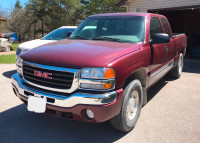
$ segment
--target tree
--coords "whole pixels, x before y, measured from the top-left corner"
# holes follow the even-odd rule
[[[63,0],[63,6],[65,13],[65,18],[63,19],[67,25],[75,25],[80,24],[80,21],[84,19],[83,17],[84,13],[84,9],[83,5],[82,5],[80,0]]]
[[[7,20],[5,21],[0,21],[0,35],[2,33],[6,33],[10,32],[8,25],[9,25],[8,22],[7,17],[9,16],[8,11],[3,10],[0,6],[0,19]]]
[[[41,28],[37,30],[40,31],[42,34],[46,32],[49,32],[55,29],[65,25],[76,25],[80,23],[80,19],[81,21],[83,18],[83,7],[80,2],[80,0],[39,0],[41,1],[35,0],[29,0],[28,5],[27,3],[26,7],[29,7],[30,11],[32,11],[33,14],[36,22],[40,21],[41,23]]]
[[[85,17],[87,17],[91,15],[97,14],[108,13],[121,12],[125,12],[126,10],[125,8],[117,6],[117,5],[120,0],[81,0],[81,2],[84,6],[85,12]]]
[[[11,31],[15,32],[18,36],[20,40],[25,40],[38,38],[51,31],[62,26],[66,25],[78,25],[83,20],[87,17],[94,14],[108,13],[115,12],[124,12],[125,8],[118,7],[117,4],[120,0],[29,0],[24,7],[20,4],[20,0],[17,0],[13,9],[9,17],[7,17],[8,25]]]
[[[16,8],[14,9],[22,9],[23,7],[20,3],[20,2],[21,1],[17,0],[14,7]]]
[[[33,19],[37,21],[37,22],[40,21],[41,23],[41,28],[37,30],[41,31],[43,37],[44,35],[44,31],[45,33],[44,28],[45,23],[48,13],[49,5],[49,1],[52,1],[50,0],[29,0],[28,4],[26,6],[27,8],[28,6],[30,11],[36,19]]]
[[[16,33],[19,40],[19,42],[24,41],[26,38],[26,36],[30,31],[31,26],[32,18],[29,13],[28,14],[25,8],[24,8],[20,5],[20,1],[18,0],[17,0],[15,4],[15,6],[12,10],[11,15],[10,13],[10,18],[8,20],[9,24],[9,28],[11,31]]]

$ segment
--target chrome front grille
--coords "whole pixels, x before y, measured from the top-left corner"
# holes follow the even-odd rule
[[[23,62],[23,77],[26,82],[34,86],[45,89],[53,91],[63,92],[70,93],[74,91],[76,89],[78,85],[74,84],[77,82],[74,83],[75,79],[74,80],[77,70],[73,69],[69,69],[65,68],[55,67],[43,65],[32,63],[27,62]],[[34,71],[39,71],[42,73],[49,73],[53,74],[51,76],[52,79],[45,78],[43,77],[39,77],[34,75]]]

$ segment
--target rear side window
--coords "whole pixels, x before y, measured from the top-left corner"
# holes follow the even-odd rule
[[[152,19],[151,17],[150,24],[150,39],[154,39],[154,35],[158,33],[163,33],[163,31],[160,23],[157,17],[153,17]]]
[[[166,18],[161,18],[161,22],[164,28],[166,34],[167,34],[171,37],[172,36],[171,33],[168,22],[167,22]]]

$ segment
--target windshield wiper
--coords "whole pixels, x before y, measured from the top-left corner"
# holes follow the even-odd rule
[[[127,41],[115,38],[107,37],[94,37],[96,38],[92,38],[92,40],[103,40],[117,42],[129,42],[131,41]]]
[[[88,38],[80,36],[74,36],[69,38],[70,39],[77,39],[90,40]]]

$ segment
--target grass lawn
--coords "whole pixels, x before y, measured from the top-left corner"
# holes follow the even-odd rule
[[[15,64],[16,63],[16,59],[15,54],[11,55],[0,55],[0,64]],[[18,46],[20,43],[16,42],[15,41],[12,45],[14,51],[16,51]]]
[[[18,43],[15,42],[13,43],[12,44],[13,50],[16,51],[19,44],[22,44],[20,43],[16,42]]]
[[[1,55],[0,58],[0,64],[12,64],[16,63],[16,61],[15,54],[11,55]]]

